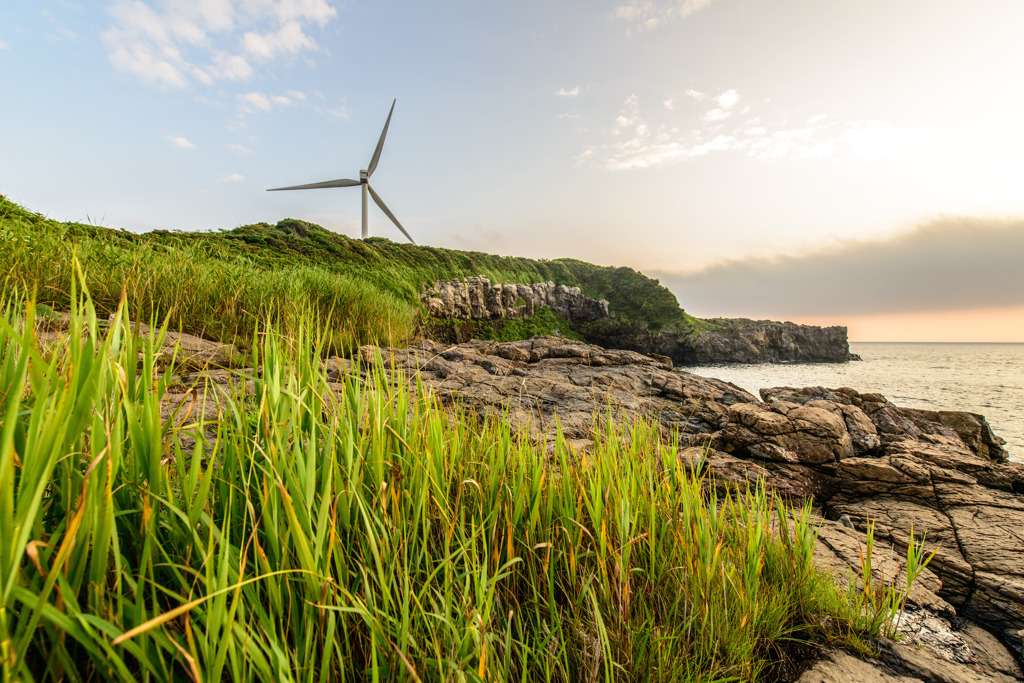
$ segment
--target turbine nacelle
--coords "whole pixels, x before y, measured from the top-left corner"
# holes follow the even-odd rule
[[[369,184],[369,179],[375,170],[378,164],[395,105],[396,99],[392,106],[374,152],[367,169],[360,170],[358,180],[350,179],[340,179],[300,185],[268,189],[267,191],[276,191],[310,189],[320,189],[340,187],[362,186],[362,235],[364,239],[369,236],[368,223],[368,195],[412,243],[416,243]]]

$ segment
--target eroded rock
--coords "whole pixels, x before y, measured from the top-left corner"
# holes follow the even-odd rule
[[[607,300],[594,300],[582,294],[580,288],[558,285],[551,281],[531,284],[508,284],[492,283],[486,277],[469,277],[463,280],[437,281],[429,285],[420,294],[420,299],[426,306],[430,315],[437,318],[471,320],[533,317],[537,306],[546,306],[571,322],[587,322],[610,317]]]

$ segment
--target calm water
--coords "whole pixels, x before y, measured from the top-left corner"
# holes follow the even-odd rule
[[[937,410],[964,410],[985,415],[996,434],[1005,439],[1011,459],[1024,462],[1024,344],[914,343],[862,343],[850,343],[851,351],[860,355],[864,361],[841,364],[773,364],[745,366],[707,366],[682,369],[731,382],[757,395],[760,388],[782,386],[851,387],[861,392],[879,392],[899,406]]]

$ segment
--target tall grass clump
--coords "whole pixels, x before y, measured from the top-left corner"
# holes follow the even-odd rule
[[[550,453],[512,432],[505,423],[441,407],[422,387],[390,380],[380,361],[332,383],[319,357],[326,335],[307,323],[263,334],[251,345],[255,373],[240,372],[226,395],[197,389],[186,404],[172,411],[165,397],[174,365],[161,375],[155,363],[163,328],[138,337],[123,324],[124,305],[107,328],[99,326],[94,303],[70,290],[71,328],[59,347],[42,349],[36,339],[34,303],[8,291],[0,327],[0,665],[3,681],[70,680],[465,681],[753,680],[771,673],[792,642],[852,638],[869,628],[862,606],[813,569],[814,532],[806,512],[788,510],[758,487],[746,495],[719,497],[683,464],[674,446],[664,444],[654,423],[605,424],[585,457],[559,437]],[[217,402],[216,419],[198,420],[194,402]]]
[[[375,341],[398,345],[406,343],[413,333],[414,307],[360,279],[297,261],[284,261],[266,268],[242,256],[221,259],[211,245],[194,240],[171,246],[141,239],[134,234],[47,220],[0,199],[0,260],[8,274],[3,289],[17,287],[24,291],[36,291],[38,301],[66,311],[71,303],[68,285],[81,267],[96,308],[105,316],[116,310],[124,295],[127,314],[141,320],[168,318],[171,328],[225,341],[246,343],[269,315],[282,330],[290,330],[303,316],[296,311],[313,311],[333,330],[329,345],[334,352],[347,352],[360,345]]]

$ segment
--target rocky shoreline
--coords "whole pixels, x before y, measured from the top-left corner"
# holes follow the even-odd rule
[[[910,532],[938,551],[911,594],[901,630],[906,642],[878,641],[879,659],[867,662],[841,652],[822,652],[800,681],[840,681],[856,673],[864,681],[1024,681],[1020,660],[1024,626],[1024,464],[1008,462],[1002,443],[981,415],[958,411],[928,411],[897,407],[882,396],[843,388],[777,388],[763,391],[760,399],[732,384],[675,369],[669,357],[605,348],[556,337],[537,337],[530,340],[504,343],[477,341],[450,346],[426,340],[412,349],[362,347],[357,356],[325,360],[329,376],[337,381],[351,374],[387,373],[388,381],[419,382],[442,402],[497,416],[538,441],[552,443],[556,426],[582,457],[605,418],[625,423],[641,418],[659,420],[665,438],[679,444],[681,455],[722,488],[743,488],[759,480],[792,502],[811,501],[822,525],[815,557],[839,579],[859,570],[865,530],[873,523],[876,542],[876,571],[883,580],[899,581]],[[227,383],[254,370],[199,370],[183,376],[179,391],[164,398],[165,417],[184,404],[216,420],[217,402],[196,400],[206,392],[227,391]],[[168,341],[195,366],[220,363],[234,356],[231,348],[179,334]]]

